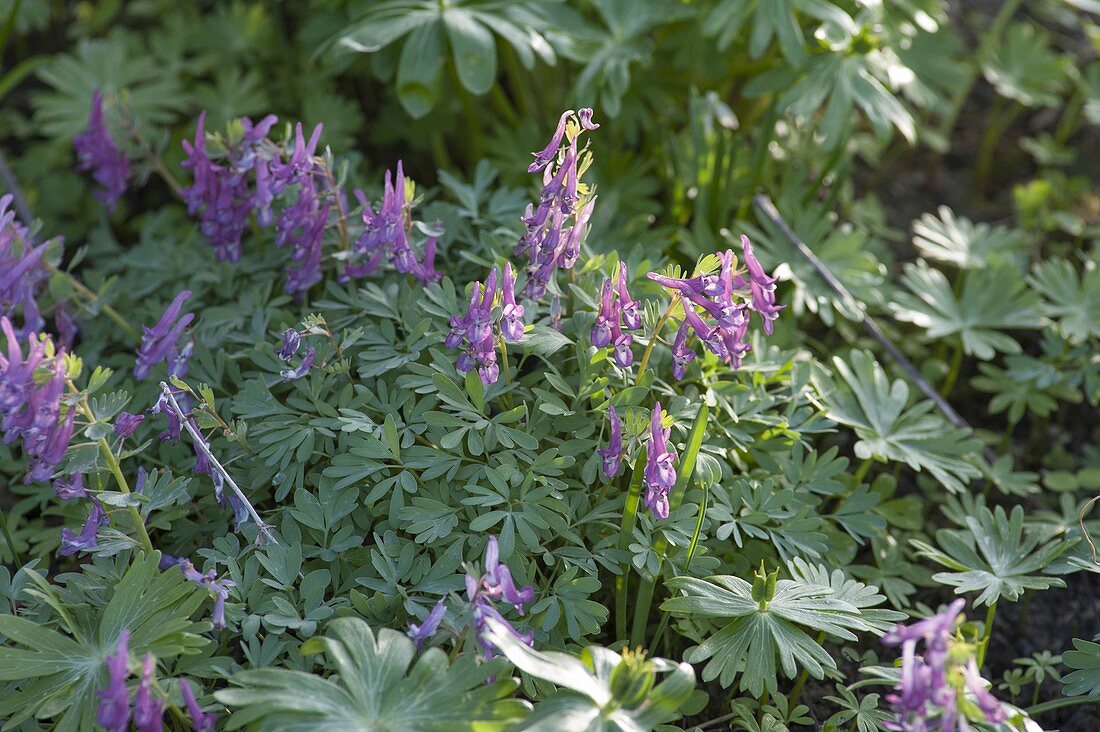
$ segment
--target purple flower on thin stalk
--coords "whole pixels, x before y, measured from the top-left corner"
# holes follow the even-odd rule
[[[283,187],[295,187],[296,195],[294,203],[285,207],[276,224],[276,246],[291,245],[291,258],[293,265],[287,269],[286,292],[300,297],[321,279],[322,240],[330,209],[330,204],[321,202],[316,179],[322,179],[323,169],[315,160],[314,155],[323,126],[318,123],[307,143],[300,122],[295,129],[295,144],[289,160],[284,164],[272,163],[272,175]]]
[[[622,459],[622,423],[616,412],[614,406],[609,405],[608,420],[609,418],[610,433],[608,447],[596,450],[602,458],[602,469],[607,478],[613,478],[620,472]]]
[[[608,277],[601,288],[600,307],[593,327],[590,334],[590,341],[595,348],[605,348],[611,344],[613,324],[619,320],[619,313],[618,302],[614,297],[612,281]]]
[[[467,572],[466,579],[467,596],[470,602],[473,620],[478,642],[481,646],[487,660],[495,655],[495,647],[488,638],[488,626],[487,619],[491,617],[498,621],[519,640],[530,646],[533,642],[533,634],[519,632],[507,621],[493,603],[502,600],[512,605],[522,617],[525,604],[532,602],[534,598],[533,587],[517,588],[507,567],[499,562],[499,546],[495,536],[490,536],[485,551],[485,571],[479,578]]]
[[[40,330],[44,324],[36,298],[49,276],[49,272],[43,258],[48,242],[35,246],[26,227],[16,219],[15,211],[8,209],[14,199],[11,194],[0,195],[0,317],[7,317],[14,320],[17,309],[22,309],[22,328],[14,331],[21,336]]]
[[[200,573],[189,560],[184,559],[179,564],[186,579],[202,587],[215,596],[215,604],[212,616],[212,623],[215,628],[222,628],[226,627],[225,616],[225,603],[228,598],[230,589],[236,585],[231,579],[218,579],[216,571],[212,569],[205,573]]]
[[[155,414],[163,414],[167,423],[167,429],[159,435],[160,441],[175,441],[179,439],[182,428],[182,423],[176,411],[172,407],[165,393],[161,392],[155,404],[150,408],[149,412]]]
[[[107,687],[96,692],[100,700],[95,722],[110,732],[125,732],[129,729],[130,711],[126,682],[129,671],[129,655],[128,642],[130,635],[130,629],[123,629],[119,636],[115,654],[108,656],[105,661],[109,679]]]
[[[91,550],[97,546],[97,533],[99,526],[109,523],[109,519],[98,502],[93,502],[92,508],[82,527],[80,534],[76,534],[66,527],[61,530],[61,546],[58,552],[59,557],[70,556],[78,552]]]
[[[642,322],[639,310],[639,302],[632,299],[627,289],[628,275],[626,263],[620,261],[617,283],[617,291],[623,327],[630,330],[636,330],[641,328]]]
[[[78,160],[78,170],[92,172],[92,176],[99,187],[93,193],[99,199],[113,212],[120,197],[125,193],[130,175],[130,165],[126,154],[118,147],[106,125],[101,92],[97,89],[93,94],[90,114],[86,129],[72,139]]]
[[[53,483],[53,488],[55,496],[59,499],[65,501],[88,497],[88,494],[84,484],[84,473],[76,473],[70,476],[58,478]]]
[[[501,291],[504,305],[502,310],[501,331],[506,340],[515,341],[522,339],[524,331],[524,322],[525,308],[521,305],[517,305],[515,297],[515,284],[516,276],[510,262],[505,264],[503,280]]]
[[[316,350],[311,346],[307,346],[301,361],[296,368],[280,371],[281,378],[285,382],[296,380],[305,376],[312,367],[316,357]]]
[[[424,621],[420,624],[408,623],[408,634],[410,638],[416,642],[417,650],[420,651],[424,643],[432,637],[437,631],[444,617],[446,608],[443,599],[440,599],[426,617]]]
[[[148,653],[143,658],[141,679],[135,697],[133,719],[137,732],[161,732],[163,728],[163,718],[166,704],[164,700],[154,696],[152,690],[155,668],[155,660],[152,654]]]
[[[776,306],[775,287],[776,278],[768,276],[755,256],[747,236],[742,235],[741,240],[745,262],[748,270],[751,295],[750,307],[761,316],[765,333],[771,335],[773,331],[773,323],[784,306]]]
[[[971,657],[963,670],[966,687],[973,696],[987,723],[992,724],[999,724],[1007,720],[1007,715],[1000,701],[995,698],[989,691],[990,684],[982,678],[975,659]]]
[[[646,486],[644,505],[650,509],[655,519],[664,519],[668,517],[670,509],[668,496],[677,479],[675,466],[676,454],[668,442],[671,430],[662,426],[662,408],[658,402],[653,409],[650,428],[650,438],[644,475]]]
[[[494,329],[492,319],[492,311],[497,289],[498,270],[492,269],[483,285],[479,282],[473,283],[468,308],[464,316],[451,316],[451,329],[445,340],[445,345],[452,348],[462,347],[463,351],[456,361],[456,370],[465,373],[476,369],[483,384],[487,386],[495,382],[499,376]]]
[[[180,354],[179,341],[184,331],[194,318],[192,313],[182,314],[183,302],[192,294],[186,289],[177,294],[160,319],[152,328],[144,327],[142,342],[137,352],[134,377],[141,381],[147,377],[152,366],[158,363],[176,360]]]
[[[289,362],[299,349],[301,341],[301,335],[295,328],[287,328],[283,335],[282,345],[277,352],[277,356],[285,362]]]
[[[114,432],[115,436],[126,439],[133,435],[139,425],[145,420],[145,414],[134,414],[123,411],[116,417],[114,425]]]
[[[205,713],[199,705],[189,683],[182,679],[179,679],[180,690],[191,721],[193,732],[213,732],[217,719],[217,714],[213,712]]]

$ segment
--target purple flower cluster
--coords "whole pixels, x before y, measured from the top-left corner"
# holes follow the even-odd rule
[[[500,293],[503,306],[500,323],[500,332],[505,340],[514,341],[522,338],[524,329],[523,318],[525,314],[524,307],[515,303],[515,274],[510,263],[505,263],[503,277],[498,277],[498,269],[491,270],[483,286],[480,281],[472,283],[469,306],[464,316],[453,315],[450,320],[451,329],[445,340],[445,345],[450,348],[464,348],[457,360],[456,367],[462,374],[476,369],[483,384],[488,385],[494,383],[499,375],[496,347],[496,332],[492,316],[494,304],[498,291],[498,278],[500,281]]]
[[[199,705],[189,684],[182,677],[179,681],[180,690],[191,721],[193,732],[214,732],[217,719],[217,714],[213,712],[205,713]]]
[[[106,124],[101,91],[97,90],[93,93],[92,104],[87,127],[84,131],[73,138],[73,144],[78,160],[78,170],[92,172],[92,177],[99,187],[94,191],[94,195],[106,205],[109,211],[114,211],[118,201],[127,189],[127,183],[131,172],[128,158],[115,142]]]
[[[61,546],[58,552],[59,557],[70,556],[78,552],[89,551],[97,546],[97,532],[99,527],[109,523],[109,518],[99,502],[93,499],[91,509],[79,534],[74,533],[70,528],[61,529]]]
[[[744,357],[752,347],[746,340],[749,324],[749,312],[754,311],[761,317],[765,333],[771,334],[774,322],[783,306],[777,306],[775,298],[775,279],[767,276],[753,254],[749,238],[742,236],[742,244],[749,280],[735,272],[736,257],[731,249],[718,255],[721,265],[719,273],[688,278],[671,278],[652,272],[647,276],[681,297],[684,317],[671,349],[676,379],[684,378],[687,366],[696,356],[686,345],[690,329],[709,350],[734,368],[739,368]],[[696,307],[702,310],[702,317]]]
[[[503,601],[512,605],[522,617],[525,605],[531,603],[535,597],[533,587],[516,588],[508,567],[499,562],[499,546],[495,536],[489,536],[485,552],[485,571],[479,578],[467,572],[466,579],[466,587],[477,637],[487,659],[493,657],[495,648],[487,636],[488,627],[487,618],[493,618],[502,624],[514,635],[523,642],[529,645],[533,644],[533,634],[519,632],[504,618],[493,603]]]
[[[668,496],[677,479],[675,465],[676,453],[669,443],[671,429],[662,427],[662,406],[657,402],[652,413],[650,427],[650,438],[644,475],[646,490],[643,500],[644,505],[650,509],[655,519],[663,519],[668,517],[670,509]]]
[[[365,229],[354,241],[353,252],[358,260],[347,264],[342,280],[362,277],[376,272],[385,258],[398,272],[411,275],[423,284],[438,281],[442,277],[435,269],[435,261],[438,239],[434,236],[427,237],[422,246],[424,254],[419,259],[409,239],[413,226],[411,211],[412,202],[407,199],[407,186],[402,164],[399,160],[395,177],[387,170],[385,176],[383,198],[376,212],[361,190],[354,191],[362,206],[362,221]]]
[[[215,163],[206,149],[205,110],[198,117],[194,142],[183,140],[183,147],[188,156],[181,166],[192,171],[194,183],[183,189],[182,194],[191,216],[201,215],[200,229],[214,247],[218,260],[237,262],[241,255],[240,241],[252,211],[258,208],[261,223],[267,217],[270,224],[270,201],[274,194],[270,188],[270,172],[264,163],[271,155],[261,144],[278,119],[271,114],[255,125],[247,117],[241,120],[243,133],[235,144],[229,145],[224,165]],[[263,181],[256,193],[252,192],[249,183],[249,172],[258,168],[263,168],[255,174],[258,181]]]
[[[23,327],[16,332],[23,334],[40,330],[44,324],[36,298],[49,274],[43,259],[47,242],[34,247],[27,228],[17,219],[14,211],[9,209],[13,199],[11,194],[0,195],[0,317],[14,318],[17,311],[21,308]]]
[[[189,339],[180,346],[180,341],[184,331],[194,318],[192,313],[182,314],[183,303],[192,294],[187,289],[177,294],[160,319],[152,328],[144,327],[142,342],[136,354],[135,378],[142,380],[146,378],[154,365],[161,362],[167,362],[169,375],[179,378],[186,377],[189,364],[189,358],[193,348],[193,342]]]
[[[975,698],[986,722],[995,724],[1006,720],[1005,711],[988,690],[987,684],[981,678],[973,657],[964,665],[960,664],[952,652],[956,624],[965,603],[964,599],[956,599],[942,612],[906,626],[900,624],[883,638],[884,645],[902,648],[901,681],[894,694],[887,697],[896,713],[896,719],[888,723],[888,728],[904,732],[929,730],[931,722],[936,721],[943,732],[969,729],[964,716],[959,713],[958,694],[968,690]],[[917,642],[923,643],[923,654],[917,655]]]
[[[602,459],[602,470],[607,477],[612,478],[620,473],[622,458],[622,423],[616,412],[614,406],[610,406],[608,415],[610,430],[608,448],[601,448],[597,450]]]
[[[411,639],[415,641],[418,651],[422,649],[424,643],[432,637],[437,631],[444,617],[446,608],[443,600],[441,598],[428,614],[423,622],[419,624],[409,623],[408,628],[408,634]]]
[[[268,135],[278,118],[270,114],[257,123],[243,117],[225,146],[227,152],[215,162],[206,148],[205,115],[205,111],[199,116],[194,142],[183,141],[188,158],[182,165],[192,171],[195,183],[182,191],[191,216],[200,215],[200,228],[214,247],[219,259],[237,262],[241,255],[241,237],[253,212],[260,226],[275,226],[276,246],[290,246],[292,263],[287,269],[286,291],[300,298],[321,279],[322,243],[333,199],[343,205],[343,192],[331,186],[331,179],[316,153],[323,125],[317,124],[307,141],[300,123],[296,125],[292,145],[285,151],[269,140]],[[287,193],[282,210],[277,215],[273,208],[276,199]]]
[[[633,336],[623,330],[637,330],[642,326],[639,302],[632,299],[627,288],[628,274],[626,264],[621,261],[615,282],[610,278],[606,279],[601,290],[600,308],[590,335],[591,344],[597,348],[613,347],[612,360],[622,368],[627,368],[633,363],[634,357],[632,349]]]
[[[115,654],[107,656],[105,663],[108,674],[108,683],[106,688],[97,691],[100,700],[95,721],[108,732],[126,732],[130,731],[131,709],[126,682],[129,675],[130,654],[128,644],[131,633],[129,629],[123,629],[118,639]],[[153,692],[155,660],[152,654],[146,654],[142,663],[142,671],[138,689],[135,695],[132,711],[133,724],[137,732],[161,732],[166,704],[164,700],[156,697]]]
[[[0,317],[0,328],[7,342],[7,355],[0,354],[0,428],[5,445],[21,439],[23,450],[29,459],[28,469],[24,480],[28,483],[48,480],[63,458],[73,433],[76,410],[68,407],[62,415],[66,376],[62,350],[53,355],[53,345],[48,338],[40,338],[33,333],[28,336],[28,352],[25,360],[16,331],[7,317]],[[41,370],[46,378],[35,381],[35,372]]]
[[[582,109],[575,115],[571,109],[561,115],[555,133],[545,148],[533,154],[535,159],[528,168],[529,173],[543,172],[542,188],[537,208],[529,204],[522,219],[526,231],[514,250],[517,256],[526,254],[528,260],[527,269],[526,297],[535,301],[543,296],[557,268],[570,269],[575,264],[594,208],[595,196],[586,190],[579,180],[585,166],[579,161],[578,139],[583,132],[597,129],[599,125],[592,122],[592,109]],[[556,167],[551,163],[560,157],[560,162]]]

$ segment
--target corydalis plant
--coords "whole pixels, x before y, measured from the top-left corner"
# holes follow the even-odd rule
[[[633,364],[634,358],[632,348],[633,336],[623,330],[639,330],[642,324],[638,301],[631,299],[627,285],[628,277],[626,263],[620,262],[616,279],[607,278],[601,289],[600,306],[595,323],[589,335],[593,347],[600,348],[613,347],[612,358],[616,364],[623,368],[627,368]]]
[[[475,281],[471,287],[469,305],[464,316],[452,316],[450,320],[451,329],[445,340],[447,347],[464,349],[456,361],[456,368],[464,373],[476,370],[483,384],[488,385],[496,382],[500,371],[497,354],[498,328],[501,341],[515,341],[522,338],[524,330],[523,318],[525,314],[525,308],[517,304],[515,296],[516,278],[510,263],[505,263],[502,279],[495,268],[491,270],[484,284]],[[500,312],[499,326],[494,319],[498,297],[503,306]]]
[[[689,278],[674,277],[654,272],[648,274],[649,278],[659,283],[673,294],[673,300],[666,312],[667,317],[678,310],[682,314],[680,327],[673,343],[674,374],[681,379],[694,356],[687,347],[689,331],[723,362],[737,369],[751,348],[747,338],[751,311],[757,313],[766,334],[772,334],[774,321],[784,306],[777,305],[775,295],[775,278],[768,276],[754,255],[748,238],[742,235],[741,239],[747,271],[737,271],[737,258],[731,249],[717,254],[718,274],[713,273],[713,260],[703,262],[695,275]]]
[[[498,541],[495,536],[489,536],[484,557],[484,571],[480,576],[468,571],[466,577],[466,589],[477,639],[487,659],[494,657],[496,647],[490,638],[489,619],[497,621],[500,626],[527,645],[533,644],[533,634],[518,631],[507,621],[494,604],[501,601],[512,605],[522,617],[525,606],[534,600],[534,589],[530,587],[517,588],[508,567],[500,562]]]
[[[586,108],[579,111],[568,110],[561,115],[554,135],[543,150],[533,153],[535,159],[528,168],[529,173],[543,172],[542,187],[537,206],[529,204],[522,219],[526,231],[515,249],[515,256],[527,256],[525,297],[536,301],[543,296],[557,269],[571,269],[577,260],[596,199],[594,192],[580,180],[591,161],[589,155],[582,159],[583,150],[578,148],[578,140],[584,132],[599,128],[592,120],[592,110]]]
[[[18,311],[22,317],[22,327],[15,331],[22,334],[40,330],[44,324],[37,298],[50,274],[43,258],[48,242],[34,245],[27,227],[17,219],[15,211],[8,209],[14,199],[11,194],[0,196],[0,317],[5,317],[13,322]]]

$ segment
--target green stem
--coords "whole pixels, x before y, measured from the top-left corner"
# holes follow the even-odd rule
[[[948,398],[958,378],[961,368],[963,353],[963,349],[961,344],[956,344],[953,349],[949,373],[947,375],[940,391],[944,399]]]
[[[1085,99],[1080,86],[1078,86],[1061,115],[1054,134],[1055,140],[1060,144],[1064,144],[1080,126],[1080,115]]]
[[[640,382],[648,365],[649,360],[654,347],[659,338],[660,333],[665,324],[671,316],[672,311],[674,307],[679,301],[679,294],[674,294],[668,306],[656,323],[653,334],[648,343],[641,359],[637,375],[635,379],[635,383]]]
[[[763,132],[761,138],[757,141],[751,162],[749,194],[755,194],[760,185],[763,174],[763,169],[767,156],[768,149],[773,135],[778,113],[778,94],[772,96],[767,108],[762,125],[759,129]],[[747,218],[751,204],[751,195],[743,200],[737,218],[742,220]]]
[[[640,498],[641,487],[647,455],[646,447],[644,445],[636,458],[624,510],[620,531],[618,548],[621,553],[628,554],[630,540],[637,522],[637,515]],[[616,621],[616,638],[622,638],[626,636],[627,613],[626,607],[628,583],[631,565],[629,556],[627,556],[615,581],[616,599],[615,603]]]
[[[109,305],[100,303],[100,296],[69,273],[56,267],[52,263],[46,262],[47,267],[67,280],[68,284],[78,293],[88,300],[89,306],[93,306],[106,315],[133,338],[140,339],[141,335],[136,328],[127,321],[119,312]]]
[[[997,600],[989,605],[984,622],[983,637],[978,649],[977,656],[977,664],[979,669],[983,667],[990,639],[996,612]]]
[[[1021,115],[1025,108],[1021,105],[1017,104],[1007,107],[1003,97],[998,97],[990,116],[991,120],[984,133],[975,165],[975,187],[979,192],[987,189],[997,145],[1013,122]]]
[[[108,468],[113,475],[121,492],[130,495],[131,491],[118,461],[105,438],[101,438],[98,443],[102,454],[107,462]],[[143,520],[136,506],[128,506],[128,510],[143,549],[147,553],[152,553],[154,549]]]
[[[789,707],[793,708],[797,705],[800,695],[809,676],[809,670],[804,667],[791,691],[787,696],[789,700]],[[823,644],[826,636],[826,632],[820,631],[817,637],[816,642],[819,646]]]
[[[10,532],[6,516],[4,511],[0,511],[0,531],[1,529],[11,554],[13,563],[13,567],[20,567],[24,564],[16,548],[16,545]]]

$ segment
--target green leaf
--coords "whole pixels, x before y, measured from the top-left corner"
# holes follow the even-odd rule
[[[1008,263],[1028,243],[1025,235],[1018,230],[981,223],[976,224],[965,217],[958,217],[947,205],[937,208],[937,214],[926,213],[913,224],[914,243],[923,256],[931,259],[949,263],[962,269],[980,269],[992,264]]]
[[[444,48],[440,23],[435,22],[417,27],[405,42],[400,57],[396,81],[399,101],[411,117],[418,119],[426,115],[437,103],[440,95]]]
[[[335,673],[328,678],[300,671],[273,668],[241,671],[229,679],[235,687],[215,692],[215,698],[234,709],[226,728],[230,730],[246,727],[266,732],[281,730],[312,730],[338,732],[377,730],[396,732],[447,732],[451,730],[510,730],[529,710],[525,702],[509,698],[516,685],[510,678],[488,684],[484,682],[500,670],[496,663],[479,664],[470,654],[450,665],[444,652],[432,647],[417,658],[416,646],[405,634],[385,628],[376,633],[360,618],[340,618],[329,623],[326,635],[318,641]]]
[[[573,345],[573,341],[554,328],[544,325],[536,324],[524,334],[523,339],[516,344],[520,350],[546,358],[556,353],[563,348]]]
[[[1028,281],[1044,298],[1040,306],[1040,312],[1056,322],[1059,332],[1072,343],[1084,343],[1091,339],[1100,338],[1100,257],[1095,256],[1087,261],[1079,276],[1067,259],[1055,258],[1036,264]]]
[[[1039,530],[1024,530],[1024,512],[1021,506],[1016,505],[1008,515],[1000,505],[993,512],[981,504],[975,516],[965,516],[965,530],[943,529],[936,532],[937,548],[917,539],[912,541],[919,554],[951,570],[933,575],[935,581],[956,587],[956,594],[980,592],[975,605],[992,604],[1003,598],[1014,602],[1027,590],[1043,590],[1052,587],[1065,587],[1061,579],[1038,574],[1077,542],[1059,537],[1039,546],[1045,535]]]
[[[0,635],[8,639],[0,651],[0,681],[18,682],[0,701],[0,715],[8,725],[16,725],[35,715],[56,719],[56,728],[91,729],[99,702],[94,690],[105,687],[107,680],[104,658],[115,652],[122,629],[131,630],[129,646],[132,657],[139,658],[146,653],[165,659],[196,652],[209,642],[198,634],[210,628],[208,623],[191,621],[190,617],[204,600],[206,593],[174,569],[162,573],[158,568],[159,552],[148,555],[137,555],[121,579],[104,587],[110,598],[105,606],[98,610],[92,624],[93,632],[69,636],[45,625],[17,616],[0,614]]]
[[[916,265],[907,265],[902,280],[909,292],[899,292],[890,306],[896,317],[925,329],[928,338],[937,339],[955,335],[960,337],[964,351],[981,359],[991,359],[996,352],[1019,353],[1022,349],[1016,340],[1000,330],[1036,328],[1039,324],[1037,315],[1038,295],[1030,290],[1016,268],[1005,266],[973,270],[961,275],[963,282],[960,294],[956,296],[946,276],[920,259]]]
[[[1050,49],[1048,36],[1030,23],[1017,23],[1010,27],[1007,33],[981,58],[982,70],[986,78],[996,89],[998,93],[1025,106],[1057,107],[1060,103],[1060,95],[1065,89],[1069,80],[1067,72],[1070,67],[1069,60],[1060,56]]]
[[[832,364],[844,383],[837,383],[820,371],[813,377],[831,418],[854,429],[860,440],[855,446],[856,457],[902,461],[917,471],[926,470],[951,491],[960,491],[970,479],[980,477],[982,473],[963,457],[980,449],[980,442],[969,435],[966,430],[951,427],[942,417],[932,413],[934,406],[930,401],[923,401],[909,407],[909,387],[902,379],[890,382],[882,367],[868,351],[852,350],[846,360],[835,356]]]
[[[1063,693],[1067,696],[1076,696],[1087,695],[1091,698],[1100,698],[1100,644],[1076,638],[1072,641],[1075,649],[1062,654],[1062,662],[1068,667],[1075,670],[1063,677],[1064,688]]]
[[[702,672],[703,681],[719,680],[723,687],[729,687],[739,674],[739,687],[758,697],[767,689],[771,694],[777,692],[777,662],[787,678],[794,678],[800,666],[816,678],[823,678],[825,671],[837,668],[832,657],[799,626],[807,627],[847,640],[856,640],[851,630],[866,630],[857,606],[837,598],[830,587],[793,580],[778,580],[772,601],[758,603],[752,599],[752,584],[734,576],[715,576],[704,579],[677,577],[666,582],[669,587],[683,593],[662,603],[662,610],[691,618],[733,618],[731,622],[685,654],[685,659],[692,663],[708,661]]]
[[[480,95],[489,91],[496,79],[497,60],[495,42],[492,33],[475,18],[473,14],[460,8],[450,8],[443,15],[451,45],[456,72],[462,85],[473,94]]]

